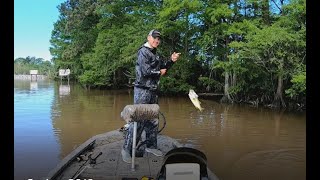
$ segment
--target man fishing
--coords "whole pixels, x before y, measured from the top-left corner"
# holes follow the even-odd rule
[[[171,68],[174,63],[178,60],[180,53],[174,52],[168,60],[161,58],[157,52],[157,48],[160,43],[161,32],[157,30],[151,30],[147,37],[147,42],[139,48],[137,55],[138,56],[135,69],[136,71],[136,78],[134,88],[134,104],[158,104],[158,95],[157,93],[160,77],[166,74],[167,70]],[[142,122],[138,122],[137,127],[137,131],[140,132],[142,127],[144,127],[146,134],[146,144],[147,148],[144,150],[157,156],[163,156],[162,152],[157,149],[158,120],[147,120]],[[131,163],[131,157],[133,138],[133,125],[132,121],[129,125],[122,151],[122,157],[124,162]]]

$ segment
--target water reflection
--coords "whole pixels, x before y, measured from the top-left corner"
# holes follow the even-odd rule
[[[36,81],[37,82],[34,81],[30,81],[30,90],[33,91],[38,90],[38,82]]]
[[[305,130],[305,113],[291,113],[283,111],[278,111],[241,105],[232,105],[222,104],[212,101],[202,100],[202,104],[205,109],[201,112],[195,109],[190,102],[181,98],[163,98],[160,102],[160,106],[167,118],[167,126],[164,133],[169,135],[184,143],[184,145],[196,147],[204,151],[208,158],[208,166],[213,169],[221,179],[236,179],[237,175],[243,179],[262,179],[270,177],[273,179],[304,179],[306,173],[305,164],[306,157],[305,152],[306,133]],[[246,158],[246,163],[244,160],[238,161],[254,152],[263,152],[265,151],[269,153],[261,153],[255,158]],[[290,172],[287,167],[280,167],[274,168],[274,165],[268,163],[278,163],[284,166],[293,167],[294,171]],[[267,160],[273,155],[268,152],[277,152],[272,154],[278,157],[274,157],[272,161]],[[258,173],[244,173],[250,169]],[[259,168],[259,162],[265,164]],[[260,171],[264,168],[265,172]],[[290,151],[284,151],[290,149]]]
[[[65,95],[70,95],[70,85],[69,84],[65,85],[61,84],[59,86],[59,93],[60,97],[67,96]]]
[[[44,81],[30,82],[30,80],[22,80],[18,81],[15,81],[14,88],[15,88],[14,93],[14,175],[15,179],[26,179],[30,178],[34,179],[38,179],[45,176],[49,171],[49,170],[57,164],[59,160],[58,156],[59,152],[59,145],[52,131],[53,127],[52,126],[50,115],[51,104],[53,100],[53,84],[48,81]]]
[[[305,166],[305,144],[306,140],[305,123],[305,113],[297,114],[281,111],[277,111],[260,108],[252,108],[242,105],[227,105],[207,100],[201,100],[204,111],[200,112],[195,108],[188,97],[170,97],[162,96],[159,100],[160,110],[165,116],[167,122],[166,127],[161,133],[175,138],[186,146],[198,148],[207,155],[209,167],[222,179],[240,179],[238,177],[245,179],[261,179],[271,177],[270,179],[304,179],[306,173]],[[23,168],[17,172],[24,174],[25,179],[33,177],[31,168],[37,168],[52,169],[57,161],[63,158],[75,148],[92,136],[119,128],[124,125],[124,121],[120,118],[120,113],[125,106],[133,103],[133,94],[131,90],[116,91],[106,90],[85,90],[79,85],[75,83],[66,84],[61,82],[51,83],[38,82],[38,89],[31,94],[31,86],[29,81],[19,83],[15,81],[15,169]],[[34,167],[26,165],[30,161],[34,162]],[[47,165],[41,162],[45,158]]]
[[[304,173],[305,169],[305,159],[304,155],[306,152],[304,148],[287,148],[283,149],[271,150],[266,150],[251,152],[248,153],[239,158],[232,166],[230,170],[230,179],[292,179],[304,179],[306,178]]]
[[[90,138],[91,136],[120,128],[124,125],[124,121],[120,117],[120,113],[126,104],[131,103],[131,95],[126,91],[115,91],[85,90],[78,84],[71,83],[69,86],[65,85],[57,84],[59,91],[55,92],[54,96],[59,98],[54,98],[54,102],[52,104],[51,115],[54,131],[54,132],[58,138],[61,145],[60,157],[62,158],[65,156],[78,146]]]

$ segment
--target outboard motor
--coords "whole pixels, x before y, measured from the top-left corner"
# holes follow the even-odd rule
[[[157,180],[208,180],[207,163],[207,159],[204,153],[196,149],[185,147],[180,147],[171,150],[165,155],[161,169],[157,176]]]

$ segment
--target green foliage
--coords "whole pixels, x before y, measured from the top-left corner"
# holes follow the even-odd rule
[[[208,91],[206,92],[212,91],[216,91],[221,92],[222,88],[223,85],[219,82],[213,79],[208,77],[203,77],[201,75],[198,79],[198,89],[202,91]]]
[[[108,85],[106,81],[105,83],[105,77],[103,73],[97,73],[96,71],[90,70],[88,70],[84,72],[84,74],[79,77],[79,79],[80,83],[84,84],[90,87],[96,87],[110,85],[109,83]]]
[[[190,92],[189,91],[190,88],[194,88],[196,87],[198,82],[198,78],[203,72],[201,71],[201,67],[198,61],[197,61],[193,59],[187,59],[183,57],[180,58],[174,65],[171,69],[169,69],[166,75],[161,77],[160,84],[160,91],[164,93],[169,93],[174,94]]]
[[[305,46],[303,42],[305,42],[301,35],[291,30],[286,27],[279,26],[279,23],[276,23],[270,26],[260,29],[256,29],[255,33],[251,33],[246,35],[246,42],[237,42],[230,44],[230,47],[234,48],[236,53],[232,56],[236,57],[242,61],[246,61],[248,63],[252,63],[256,64],[260,71],[266,73],[259,73],[260,75],[259,79],[268,79],[275,82],[270,82],[269,84],[277,84],[277,77],[281,76],[284,80],[289,79],[292,73],[295,69],[296,64],[300,64],[303,63],[303,58],[305,54]],[[258,91],[263,91],[272,97],[273,91],[270,91],[270,86],[261,86],[262,89]],[[259,81],[255,80],[251,83],[259,84]],[[251,70],[249,73],[252,74]]]
[[[293,75],[291,80],[290,81],[292,84],[292,86],[286,90],[285,91],[286,95],[293,99],[296,99],[307,96],[306,95],[306,75],[305,68],[301,70],[297,70],[297,72]]]
[[[189,92],[189,89],[194,89],[194,86],[190,85],[179,79],[174,78],[170,77],[162,77],[160,83],[160,88],[159,86],[160,93],[165,94],[171,94],[175,95],[180,94],[180,95],[184,94],[188,94],[186,93]]]
[[[48,61],[46,61],[42,58],[40,58],[32,57],[29,56],[25,58],[18,58],[14,60],[14,74],[22,74],[26,75],[30,73],[30,70],[38,70],[38,72],[39,74],[48,76],[49,78],[53,78],[54,76],[54,66]]]
[[[54,23],[54,29],[52,32],[51,40],[50,40],[52,47],[50,47],[50,51],[53,57],[53,61],[55,65],[56,73],[60,69],[71,68],[72,74],[76,78],[83,73],[82,65],[80,61],[82,55],[88,52],[91,52],[91,50],[94,46],[98,33],[96,25],[99,21],[100,17],[95,11],[97,4],[96,0],[68,0],[57,7],[60,13],[59,20]]]
[[[58,7],[60,13],[59,20],[54,23],[54,30],[52,31],[50,51],[53,57],[55,72],[60,68],[70,68],[72,72],[72,77],[78,80],[83,85],[90,87],[121,87],[130,80],[125,74],[134,74],[134,68],[138,49],[146,40],[147,33],[152,29],[159,29],[162,33],[161,43],[158,50],[163,56],[169,56],[174,52],[182,52],[181,57],[160,81],[160,92],[165,93],[187,93],[190,87],[203,91],[216,91],[223,92],[226,72],[229,76],[229,93],[236,99],[247,99],[247,97],[271,97],[276,93],[278,77],[283,78],[283,89],[287,96],[287,100],[303,99],[305,95],[304,72],[305,61],[306,49],[306,0],[278,1],[274,2],[249,0],[242,1],[224,0],[192,0],[135,1],[129,0],[110,1],[104,0],[67,0]],[[15,64],[15,70],[25,71],[26,66],[22,66],[25,60],[19,59],[20,64]],[[271,4],[277,10],[271,10]]]
[[[209,16],[212,23],[215,24],[221,22],[221,19],[228,19],[232,18],[233,11],[231,9],[228,5],[229,4],[217,3],[215,6],[207,8],[207,12]]]

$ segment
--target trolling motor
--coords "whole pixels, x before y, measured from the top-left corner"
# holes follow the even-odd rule
[[[137,124],[138,122],[142,122],[150,120],[159,120],[159,114],[161,114],[163,118],[164,122],[163,127],[157,132],[159,133],[163,130],[166,124],[165,118],[163,114],[161,113],[159,109],[160,109],[158,104],[135,104],[133,105],[129,105],[125,106],[125,107],[121,113],[121,117],[128,123],[133,122],[134,124],[133,140],[132,155],[132,169],[134,172],[134,161],[135,157],[142,157],[144,153],[144,149],[140,149],[141,146],[147,143],[148,139],[142,142],[137,146],[141,137],[142,133],[144,129],[145,124],[144,122],[139,132],[137,132]],[[159,125],[158,123],[158,127],[159,129]]]

